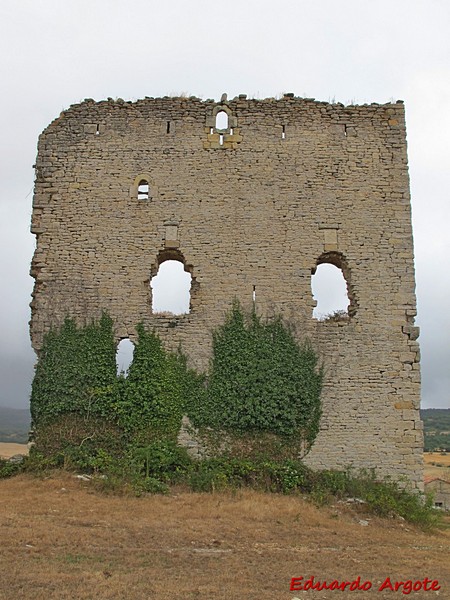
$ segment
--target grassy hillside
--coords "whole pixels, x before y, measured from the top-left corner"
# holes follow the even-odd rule
[[[1,540],[2,582],[0,588],[0,600],[22,599],[59,600],[66,598],[106,600],[113,598],[180,600],[265,600],[303,598],[310,600],[390,600],[435,598],[436,594],[415,591],[411,595],[378,589],[388,576],[392,582],[405,581],[405,574],[415,581],[428,577],[439,582],[442,600],[449,597],[450,565],[445,549],[450,541],[450,530],[425,533],[399,519],[383,519],[363,514],[362,507],[343,503],[319,509],[297,496],[264,494],[246,490],[224,493],[196,494],[179,491],[168,496],[154,495],[137,498],[112,496],[96,492],[90,482],[83,482],[67,474],[55,474],[44,479],[22,476],[0,481],[1,498],[7,512]],[[353,591],[290,592],[292,577],[303,577],[304,581],[313,576],[318,581],[352,581],[359,577],[372,583],[372,589],[354,595]]]
[[[445,450],[450,451],[450,409],[424,409],[420,411],[421,417],[424,423],[424,447],[425,451]]]
[[[28,440],[28,434],[30,427],[31,418],[29,409],[17,409],[0,406],[0,442],[19,443],[26,443]]]

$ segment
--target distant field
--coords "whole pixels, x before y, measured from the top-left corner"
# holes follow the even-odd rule
[[[389,576],[392,582],[428,578],[439,580],[439,598],[450,599],[449,529],[430,534],[423,532],[400,520],[368,517],[345,504],[319,509],[298,497],[242,491],[208,494],[198,494],[179,491],[168,496],[128,497],[106,496],[93,490],[90,482],[82,482],[67,473],[41,479],[23,475],[0,481],[1,569],[0,600],[122,599],[143,600],[288,600],[307,597],[313,600],[394,600],[407,597],[423,600],[436,597],[436,592],[415,592],[408,596],[389,590],[378,592],[378,587]],[[317,580],[351,581],[359,577],[372,583],[372,588],[362,593],[336,590],[302,592],[289,590],[292,577],[310,578],[313,574]]]
[[[0,458],[9,458],[14,455],[19,454],[28,454],[28,448],[27,444],[7,443],[0,442]]]
[[[450,467],[450,453],[445,453],[445,454],[437,452],[432,452],[434,453],[429,452],[431,453],[425,453],[424,455],[424,459],[427,464],[432,462],[439,463],[445,467]]]
[[[441,477],[446,480],[450,481],[450,452],[443,455],[440,453],[424,453],[424,470],[425,476]]]

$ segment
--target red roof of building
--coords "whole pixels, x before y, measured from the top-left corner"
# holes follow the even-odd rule
[[[434,481],[441,481],[450,485],[450,481],[447,480],[442,478],[443,477],[431,476],[425,476],[424,479],[424,483],[427,484],[428,484]]]

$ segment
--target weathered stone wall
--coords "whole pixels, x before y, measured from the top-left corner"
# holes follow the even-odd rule
[[[264,315],[277,310],[295,323],[299,336],[309,336],[323,358],[326,368],[323,426],[307,462],[317,468],[372,467],[392,476],[406,475],[420,488],[422,479],[422,425],[419,417],[420,379],[414,284],[413,250],[403,104],[345,106],[286,96],[281,99],[249,100],[244,96],[220,103],[192,98],[148,98],[135,102],[87,100],[63,112],[39,137],[32,229],[38,240],[31,271],[36,280],[32,308],[31,335],[34,348],[40,350],[44,333],[68,314],[82,323],[107,310],[115,321],[117,338],[133,337],[139,321],[157,329],[169,347],[181,345],[195,367],[206,369],[210,354],[212,329],[222,322],[234,296],[246,307],[250,307],[255,289],[257,310]],[[190,314],[171,318],[152,314],[150,280],[161,262],[170,258],[180,259],[193,276]],[[318,322],[312,318],[311,272],[323,261],[338,265],[346,275],[351,303],[347,322]],[[228,130],[215,130],[215,115],[220,109],[228,112]],[[149,181],[150,199],[138,200],[139,181]]]

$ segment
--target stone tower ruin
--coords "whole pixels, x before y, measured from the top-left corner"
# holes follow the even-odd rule
[[[34,349],[39,353],[45,333],[71,315],[82,325],[107,311],[114,321],[117,340],[134,337],[137,322],[156,330],[169,348],[181,346],[195,368],[205,371],[211,354],[211,331],[221,323],[235,297],[245,309],[255,302],[260,315],[279,313],[294,324],[301,337],[309,337],[326,365],[321,430],[306,462],[314,468],[374,467],[382,475],[405,476],[419,489],[422,484],[422,426],[419,415],[420,387],[418,328],[413,325],[416,309],[409,185],[403,103],[346,106],[286,95],[280,99],[250,100],[244,95],[219,102],[194,98],[146,98],[136,102],[87,100],[64,111],[39,137],[32,225],[37,242],[31,270],[35,283],[32,305],[31,336]],[[183,315],[152,314],[150,281],[163,261],[177,259],[192,276],[190,313]],[[313,320],[312,272],[324,262],[341,268],[347,283],[350,305],[345,320]],[[225,126],[218,126],[217,114],[225,116]]]

